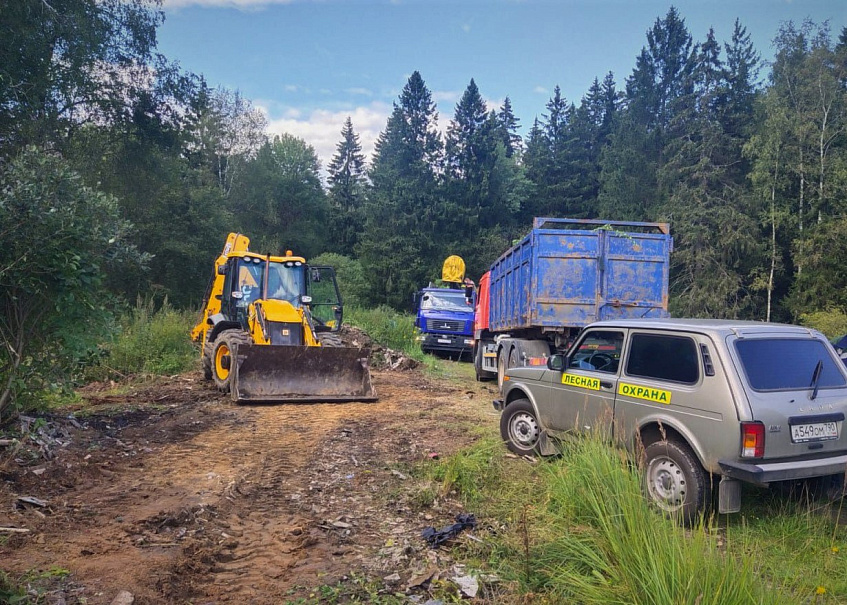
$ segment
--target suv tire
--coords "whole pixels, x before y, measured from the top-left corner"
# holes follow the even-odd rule
[[[507,405],[501,415],[500,422],[500,428],[501,436],[510,451],[519,455],[538,455],[538,444],[541,430],[533,407],[529,399],[521,398],[513,401]]]
[[[709,477],[690,448],[686,445],[674,440],[662,440],[649,444],[644,450],[644,470],[642,486],[648,502],[668,515],[678,518],[687,526],[694,524],[699,517],[707,512],[711,501],[711,488]]]

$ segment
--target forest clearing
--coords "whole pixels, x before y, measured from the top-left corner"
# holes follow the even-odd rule
[[[496,427],[492,388],[470,382],[460,387],[427,378],[417,370],[373,372],[379,402],[299,405],[234,405],[196,372],[124,389],[121,395],[107,385],[91,385],[80,393],[88,405],[77,421],[55,416],[43,428],[42,451],[12,446],[0,451],[0,526],[26,529],[26,533],[0,534],[0,556],[5,571],[16,574],[59,567],[68,571],[44,602],[110,604],[122,590],[133,594],[136,603],[282,603],[311,595],[320,586],[361,578],[399,577],[385,582],[385,589],[401,591],[432,567],[442,573],[452,573],[449,555],[430,549],[419,534],[425,526],[449,524],[462,507],[448,497],[421,511],[413,503],[415,482],[408,474],[409,465],[454,452],[472,439],[468,426]],[[45,502],[42,507],[21,503],[23,495]]]
[[[847,388],[847,374],[827,342],[847,333],[847,24],[834,3],[788,3],[758,10],[781,19],[769,30],[749,11],[715,29],[709,20],[749,8],[606,3],[504,2],[479,17],[479,2],[457,2],[455,24],[423,2],[287,2],[271,0],[13,0],[0,11],[0,520],[0,605],[260,604],[375,603],[382,605],[632,603],[656,605],[847,604],[845,499],[821,500],[793,487],[812,476],[791,475],[781,490],[745,484],[741,512],[709,515],[684,528],[644,502],[641,460],[596,434],[569,441],[543,458],[509,453],[495,407],[499,382],[566,351],[590,314],[612,313],[796,324],[815,333]],[[765,433],[814,453],[845,443],[845,415],[824,397],[829,380],[817,355],[797,397],[771,388],[792,410],[784,427],[768,418],[747,418],[736,449],[762,461]],[[357,368],[355,397],[376,391],[376,402],[280,404],[284,397],[317,393],[287,388],[292,367],[316,377],[319,357],[337,387],[341,359]],[[220,388],[240,385],[250,345],[239,331],[267,349],[253,355],[254,367],[290,372],[274,383],[278,404],[236,404]],[[551,287],[532,294],[498,275],[517,275],[502,259],[549,258],[552,247],[565,262],[523,282]],[[230,59],[238,66],[232,80],[202,71],[160,43],[168,36],[211,60]],[[490,307],[498,299],[572,305],[580,321],[566,323],[512,304]],[[524,245],[543,224],[583,224],[582,247],[554,232],[550,246]],[[302,277],[299,294],[287,301],[270,290],[272,262]],[[228,234],[251,237],[251,251],[213,265]],[[467,262],[465,279],[434,281],[447,254]],[[444,289],[456,290],[465,319],[434,313]],[[524,405],[514,424],[533,448],[539,424]],[[575,271],[570,250],[608,250],[592,257],[597,273]],[[520,13],[533,59],[519,59],[514,31]],[[339,348],[341,327],[362,330],[368,342]],[[485,324],[475,317],[483,280],[492,292]],[[705,377],[716,371],[708,347],[692,349]],[[209,35],[207,23],[246,25],[231,36]],[[476,366],[425,354],[471,352]],[[261,95],[252,85],[265,78],[278,84],[279,95]],[[653,275],[620,267],[638,253]],[[294,343],[314,350],[282,364]],[[293,40],[308,39],[288,49],[250,44]],[[320,34],[337,54],[310,51]],[[335,298],[312,296],[331,284]],[[480,29],[489,19],[506,33]],[[244,269],[252,283],[233,285]],[[691,392],[694,379],[672,387]],[[592,77],[573,79],[583,65]]]

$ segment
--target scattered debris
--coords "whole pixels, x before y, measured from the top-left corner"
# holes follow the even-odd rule
[[[7,527],[0,527],[0,533],[30,533],[30,529],[23,528]]]
[[[451,581],[457,584],[462,595],[469,598],[475,598],[479,589],[479,584],[476,578],[470,575],[463,575],[451,577]]]
[[[110,605],[132,605],[134,602],[134,597],[131,592],[125,591],[120,591],[112,601]]]
[[[18,496],[17,501],[22,503],[34,505],[40,507],[46,507],[49,503],[48,501],[33,497],[29,496]]]
[[[412,576],[406,586],[406,590],[423,586],[432,580],[438,573],[438,568],[434,566],[430,566],[424,571],[413,576]]]
[[[471,513],[460,513],[456,515],[456,523],[437,530],[433,527],[427,527],[422,532],[422,536],[431,548],[436,548],[456,536],[462,531],[466,529],[473,529],[477,526],[475,516]]]

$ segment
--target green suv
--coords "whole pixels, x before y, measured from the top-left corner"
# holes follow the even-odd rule
[[[847,406],[847,370],[826,338],[815,330],[790,325],[722,320],[643,319],[597,322],[586,327],[566,355],[552,355],[545,366],[518,367],[508,370],[503,386],[503,398],[493,403],[501,412],[500,431],[509,448],[517,454],[557,454],[556,439],[574,433],[598,431],[639,454],[644,470],[644,491],[650,502],[690,522],[709,508],[713,489],[717,487],[719,513],[738,512],[741,504],[741,481],[765,486],[778,482],[813,481],[832,490],[842,485],[847,462],[847,436],[843,435]]]

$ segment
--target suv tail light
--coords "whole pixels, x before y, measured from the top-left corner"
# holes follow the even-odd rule
[[[759,422],[741,422],[742,440],[742,447],[741,456],[747,458],[760,458],[764,456],[765,440],[765,428],[763,423]]]

